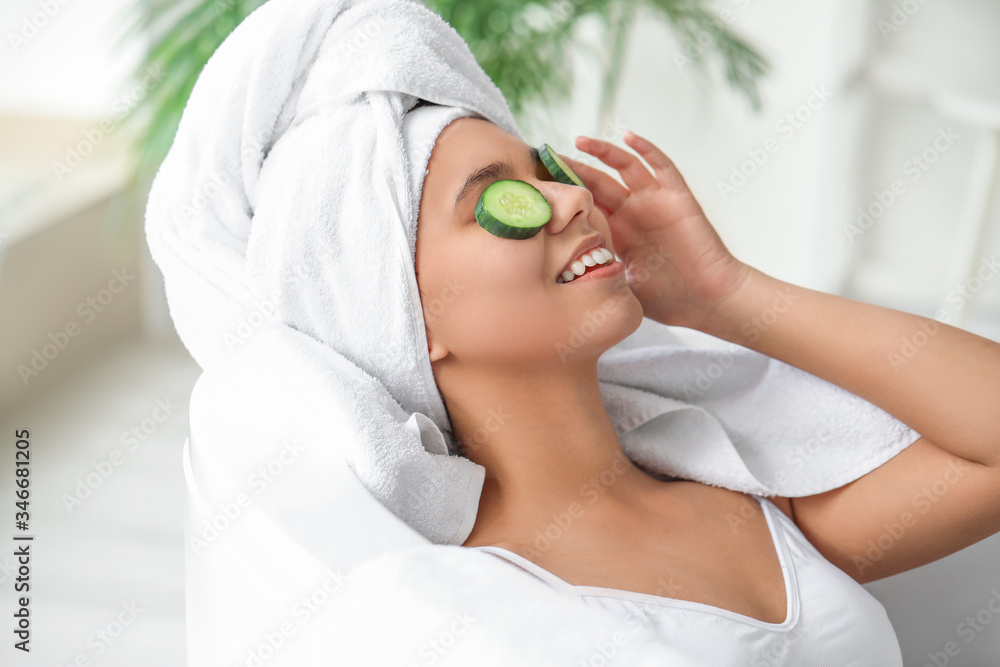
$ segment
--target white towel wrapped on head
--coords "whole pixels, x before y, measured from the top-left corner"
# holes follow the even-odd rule
[[[177,136],[153,183],[146,214],[147,244],[164,275],[170,312],[182,341],[205,372],[192,396],[188,478],[190,498],[188,561],[192,584],[188,598],[190,666],[227,664],[285,611],[265,600],[292,599],[328,568],[354,569],[399,562],[413,545],[427,546],[421,558],[483,559],[464,550],[456,556],[445,546],[462,544],[473,527],[484,477],[484,468],[456,454],[455,438],[431,369],[414,265],[417,217],[423,173],[438,131],[456,117],[476,115],[524,140],[503,97],[476,62],[464,41],[447,23],[416,0],[269,0],[239,25],[208,61],[187,103]],[[838,487],[878,467],[920,436],[874,405],[821,379],[745,348],[695,348],[682,344],[669,328],[646,319],[637,331],[598,360],[601,395],[627,456],[651,471],[764,495],[804,496]],[[248,502],[239,520],[210,543],[200,537],[203,526],[242,494]],[[537,640],[589,642],[573,625],[548,617],[531,626]],[[361,635],[325,629],[301,644],[314,652],[344,650]],[[298,437],[298,455],[272,484],[250,483],[254,466],[292,458],[286,441]],[[457,607],[487,603],[462,597],[460,581],[438,582]],[[448,108],[424,107],[407,114],[420,99]],[[220,622],[236,635],[222,641]],[[360,619],[376,610],[353,609]]]

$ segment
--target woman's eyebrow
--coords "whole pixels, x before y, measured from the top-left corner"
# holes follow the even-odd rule
[[[469,175],[459,190],[457,191],[453,213],[457,211],[457,207],[461,200],[471,191],[473,187],[489,180],[494,180],[504,177],[509,177],[513,172],[513,168],[510,163],[503,161],[496,161],[477,170]],[[528,155],[533,165],[540,159],[537,148],[533,147],[529,147]]]

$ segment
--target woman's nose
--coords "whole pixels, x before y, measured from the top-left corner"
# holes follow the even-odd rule
[[[552,210],[552,215],[548,224],[550,233],[559,233],[578,216],[588,217],[593,207],[593,200],[592,195],[588,189],[580,186],[564,184],[553,181],[545,181],[543,194],[548,201]]]

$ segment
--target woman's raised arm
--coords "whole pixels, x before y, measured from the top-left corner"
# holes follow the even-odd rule
[[[698,328],[706,333],[748,347],[816,375],[872,402],[919,432],[922,437],[879,468],[844,486],[819,495],[791,499],[797,524],[822,554],[860,582],[870,581],[937,560],[1000,531],[1000,344],[932,319],[796,286],[753,269],[747,279]]]
[[[824,556],[860,582],[870,581],[932,562],[1000,531],[1000,344],[934,320],[805,288],[776,279],[737,260],[728,252],[672,161],[651,142],[629,131],[624,140],[647,162],[652,172],[636,156],[607,142],[580,136],[576,145],[618,171],[623,184],[595,168],[567,159],[593,194],[595,205],[609,220],[615,249],[626,265],[629,287],[641,302],[646,316],[664,324],[693,328],[752,349],[816,375],[871,402],[916,430],[922,437],[881,466],[853,482],[822,494],[792,499],[793,516],[798,526]],[[643,270],[653,250],[665,259],[655,271]]]

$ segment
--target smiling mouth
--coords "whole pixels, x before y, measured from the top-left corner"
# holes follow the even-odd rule
[[[561,284],[571,282],[578,277],[586,274],[595,269],[607,266],[616,261],[613,253],[602,246],[586,253],[585,253],[575,260],[557,277],[556,282]]]

